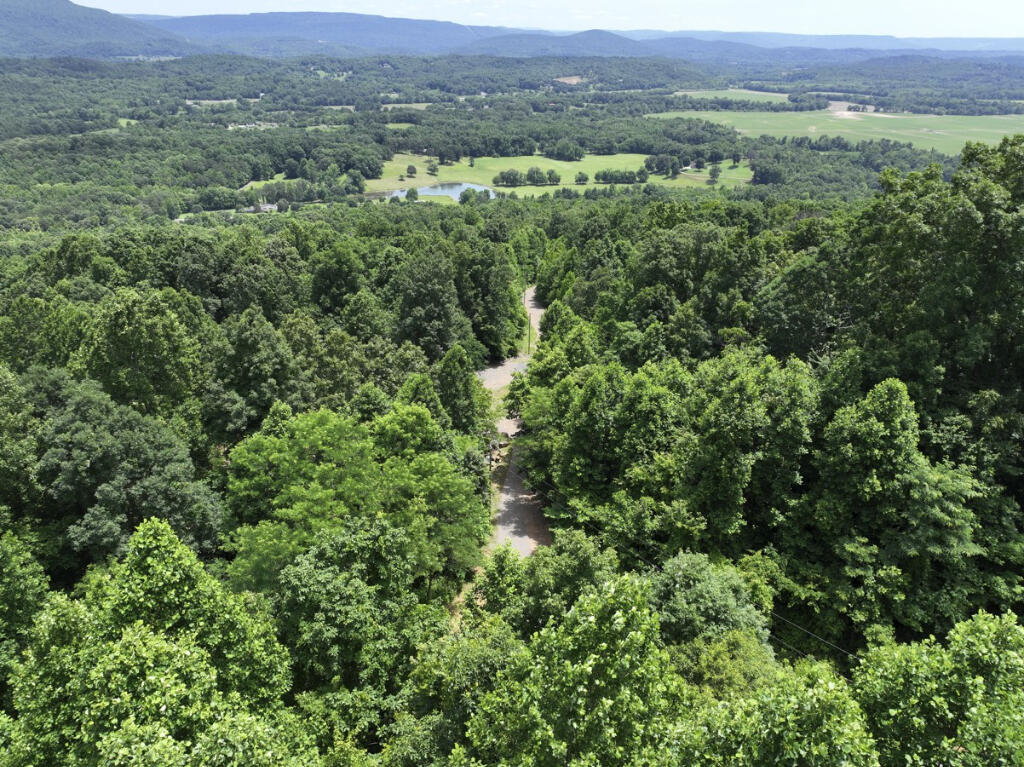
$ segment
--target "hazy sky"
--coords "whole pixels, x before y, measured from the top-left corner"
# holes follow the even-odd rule
[[[801,0],[562,0],[319,0],[75,0],[79,3],[116,12],[179,15],[284,11],[342,11],[402,17],[445,20],[469,24],[510,26],[565,30],[603,29],[630,29],[768,31],[803,33],[889,34],[903,36],[961,36],[1024,37],[1024,2],[1018,0]]]

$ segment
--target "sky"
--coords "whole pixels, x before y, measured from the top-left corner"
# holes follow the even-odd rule
[[[184,15],[286,11],[338,11],[448,21],[468,24],[561,30],[612,29],[763,31],[815,34],[868,34],[913,37],[1024,37],[1024,2],[1020,0],[868,0],[668,0],[468,0],[310,0],[74,0],[78,3],[115,12]]]

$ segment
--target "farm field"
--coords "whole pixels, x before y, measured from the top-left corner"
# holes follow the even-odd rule
[[[381,111],[391,111],[407,109],[422,111],[428,108],[432,104],[429,102],[418,102],[414,103],[389,103],[381,106]]]
[[[788,94],[771,92],[757,91],[745,89],[712,89],[708,90],[677,91],[676,95],[683,95],[695,98],[728,98],[739,100],[773,103],[788,102]]]
[[[951,155],[958,155],[966,141],[977,141],[994,144],[1006,135],[1024,132],[1024,115],[992,115],[980,116],[859,113],[823,110],[810,112],[732,112],[678,111],[647,115],[654,118],[698,118],[729,125],[746,135],[797,136],[842,136],[853,141],[877,139],[908,141],[921,148],[932,149]]]
[[[426,167],[431,158],[418,155],[396,154],[392,160],[385,163],[382,178],[367,180],[367,193],[377,193],[441,183],[462,182],[492,186],[493,179],[501,171],[515,169],[524,172],[535,165],[543,170],[554,169],[561,177],[561,185],[502,187],[502,191],[515,191],[519,196],[540,194],[553,191],[561,186],[581,189],[595,185],[594,174],[602,170],[635,170],[642,167],[646,154],[588,155],[578,162],[567,162],[552,160],[542,156],[494,157],[476,158],[472,168],[467,159],[439,168],[437,176],[427,175]],[[673,188],[707,187],[708,171],[687,170],[674,179],[667,179],[661,176],[651,176],[648,181]],[[745,163],[736,168],[731,168],[731,160],[722,164],[722,172],[719,182],[720,186],[735,186],[749,182],[752,176],[750,168]],[[586,185],[575,185],[574,176],[581,171],[588,174],[589,180]],[[418,172],[415,178],[401,179],[410,164],[416,166]]]
[[[281,173],[275,174],[273,178],[266,180],[252,181],[242,187],[242,191],[249,189],[259,189],[270,184],[278,183],[285,180],[285,175],[282,171]]]
[[[325,132],[351,130],[351,126],[344,124],[318,124],[316,125],[311,125],[306,127],[306,130],[312,132]]]

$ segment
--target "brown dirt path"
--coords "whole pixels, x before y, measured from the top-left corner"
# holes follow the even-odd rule
[[[490,547],[511,543],[522,556],[529,556],[537,546],[550,544],[550,532],[542,510],[542,503],[536,495],[527,489],[517,463],[514,442],[505,454],[506,465],[503,480],[497,496]],[[477,372],[481,381],[488,390],[496,393],[510,384],[514,372],[525,370],[531,355],[525,353]],[[536,301],[535,288],[531,287],[526,292],[524,298],[535,341],[539,336],[539,325],[544,309]],[[520,430],[521,424],[518,420],[505,418],[498,422],[498,431],[512,437]]]

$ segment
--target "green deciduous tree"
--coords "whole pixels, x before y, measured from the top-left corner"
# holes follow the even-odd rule
[[[28,395],[39,399],[43,417],[36,433],[34,480],[42,491],[37,500],[18,509],[19,515],[60,534],[61,548],[51,552],[47,565],[64,576],[77,573],[83,564],[120,552],[137,525],[146,517],[159,517],[169,522],[188,544],[200,551],[211,553],[222,524],[221,500],[203,483],[196,480],[194,467],[183,441],[166,426],[132,408],[117,404],[92,381],[74,382],[58,372],[32,380]]]
[[[333,246],[331,250],[315,257],[312,266],[313,271],[311,288],[313,301],[325,311],[337,311],[345,307],[348,299],[360,290],[364,271],[363,261],[354,243],[350,241],[341,241]]]
[[[136,407],[144,413],[167,415],[191,397],[197,396],[202,380],[199,343],[161,293],[126,288],[117,291],[99,305],[80,348],[71,362],[71,368],[99,381],[116,401]]]
[[[79,348],[91,323],[89,313],[83,305],[55,292],[44,298],[22,295],[15,297],[0,320],[0,358],[14,370],[22,371],[34,364],[64,366]]]
[[[865,712],[871,730],[878,743],[883,767],[910,764],[951,764],[966,767],[1018,763],[1024,752],[1024,732],[1021,707],[1024,684],[1024,631],[1012,613],[999,617],[982,613],[956,626],[950,633],[944,646],[932,638],[911,644],[884,644],[869,651],[854,671],[855,693]]]
[[[239,527],[231,537],[230,549],[237,552],[227,571],[240,587],[271,589],[280,570],[311,544],[318,530],[335,530],[347,519],[369,520],[380,514],[409,531],[417,545],[410,554],[415,579],[441,574],[458,575],[474,563],[487,528],[487,512],[472,483],[445,455],[432,451],[445,438],[424,407],[411,405],[380,416],[367,426],[325,409],[297,416],[270,430],[261,431],[238,445],[232,453],[226,500]]]
[[[34,616],[42,606],[48,590],[48,580],[42,568],[33,556],[25,542],[9,531],[0,535],[0,711],[9,710],[10,704],[7,680],[21,652],[27,643]],[[5,512],[0,506],[0,515]]]
[[[973,540],[977,522],[968,504],[978,491],[970,475],[961,469],[931,462],[920,453],[917,415],[903,383],[889,379],[874,387],[861,401],[840,409],[824,432],[823,446],[815,458],[820,479],[803,512],[793,516],[788,532],[801,554],[793,560],[798,581],[824,584],[819,599],[861,628],[879,622],[906,626],[920,631],[936,625],[950,625],[963,616],[970,602],[975,558],[980,552]]]
[[[310,398],[304,372],[298,368],[294,353],[282,335],[265,317],[259,308],[250,307],[239,315],[230,318],[223,324],[230,350],[221,361],[219,375],[226,388],[224,400],[216,404],[226,432],[232,435],[246,434],[262,421],[275,401],[283,401],[293,406],[300,406]]]
[[[455,632],[447,633],[421,648],[408,678],[409,714],[425,726],[411,729],[414,736],[400,735],[389,744],[384,756],[385,764],[414,766],[418,763],[409,758],[413,752],[428,751],[436,755],[438,765],[444,764],[444,759],[456,745],[466,745],[465,728],[484,696],[493,690],[501,671],[517,662],[527,650],[506,622],[495,616],[484,616],[479,621],[471,619],[463,622]]]
[[[437,394],[454,428],[460,432],[469,433],[479,432],[484,426],[488,417],[490,406],[490,396],[477,377],[466,352],[460,345],[455,344],[435,366],[434,374],[437,384]]]
[[[394,694],[405,677],[416,645],[445,631],[446,613],[438,606],[421,604],[413,587],[412,550],[415,544],[404,530],[389,527],[383,520],[367,530],[348,524],[343,532],[324,533],[314,545],[281,573],[277,609],[284,639],[292,649],[298,690],[334,690],[345,694],[335,700],[346,703],[338,714],[353,727],[379,716],[387,697]]]
[[[298,764],[296,757],[316,761],[308,740],[292,725],[282,726],[288,716],[279,702],[288,685],[285,650],[275,640],[267,614],[246,598],[232,595],[210,576],[164,522],[152,521],[143,524],[129,542],[124,559],[86,583],[80,600],[55,594],[37,617],[26,654],[12,676],[14,710],[18,713],[6,762],[13,765],[55,764],[84,765],[153,763],[162,758],[187,765]],[[279,755],[279,761],[250,762],[241,756],[248,752]],[[231,742],[238,744],[238,752],[223,746]]]
[[[451,428],[451,419],[439,396],[438,390],[433,380],[428,374],[416,373],[408,377],[399,390],[395,398],[397,403],[409,405],[413,404],[420,405],[427,409],[430,414],[438,424],[445,428]]]
[[[495,557],[487,566],[481,589],[481,595],[491,609],[500,614],[525,638],[530,636],[553,620],[557,620],[567,612],[582,594],[592,591],[614,577],[619,566],[615,551],[601,548],[595,540],[577,529],[557,532],[551,545],[540,548],[530,557],[522,561],[518,573],[514,562]]]
[[[500,675],[495,690],[484,697],[467,730],[475,753],[484,763],[499,765],[527,764],[542,765],[657,764],[664,752],[668,726],[666,719],[676,682],[659,642],[658,620],[647,605],[646,590],[638,580],[626,576],[605,584],[596,592],[582,596],[559,624],[544,627],[529,644],[530,654]]]
[[[718,766],[757,767],[769,764],[784,764],[796,767],[826,767],[830,765],[847,765],[851,767],[879,767],[878,755],[861,711],[847,685],[824,664],[806,663],[759,688],[751,697],[741,697],[707,707],[681,723],[674,763]]]
[[[450,264],[435,253],[419,253],[409,257],[401,264],[390,285],[391,292],[395,297],[395,310],[398,317],[398,339],[410,341],[423,349],[429,360],[435,361],[441,358],[458,338],[460,320],[466,322],[459,308]]]
[[[694,438],[692,445],[685,445],[678,456],[681,471],[675,497],[685,498],[689,512],[702,518],[707,526],[703,535],[712,546],[736,552],[741,541],[748,546],[767,543],[779,516],[785,514],[796,498],[801,476],[802,456],[808,452],[816,413],[817,397],[815,382],[807,366],[793,359],[782,365],[772,358],[737,350],[699,365],[691,385],[691,395],[684,400]]]
[[[725,564],[713,564],[706,555],[684,552],[666,561],[661,570],[651,574],[652,590],[651,604],[660,617],[663,637],[667,643],[681,643],[722,636],[731,631],[746,631],[762,637],[766,642],[766,621],[751,602],[749,588],[740,573],[732,566]]]
[[[16,375],[5,366],[0,365],[0,507],[5,506],[17,510],[29,505],[34,498],[37,491],[35,487],[33,465],[36,459],[37,447],[35,436],[40,426],[39,414],[33,412],[27,393]]]

